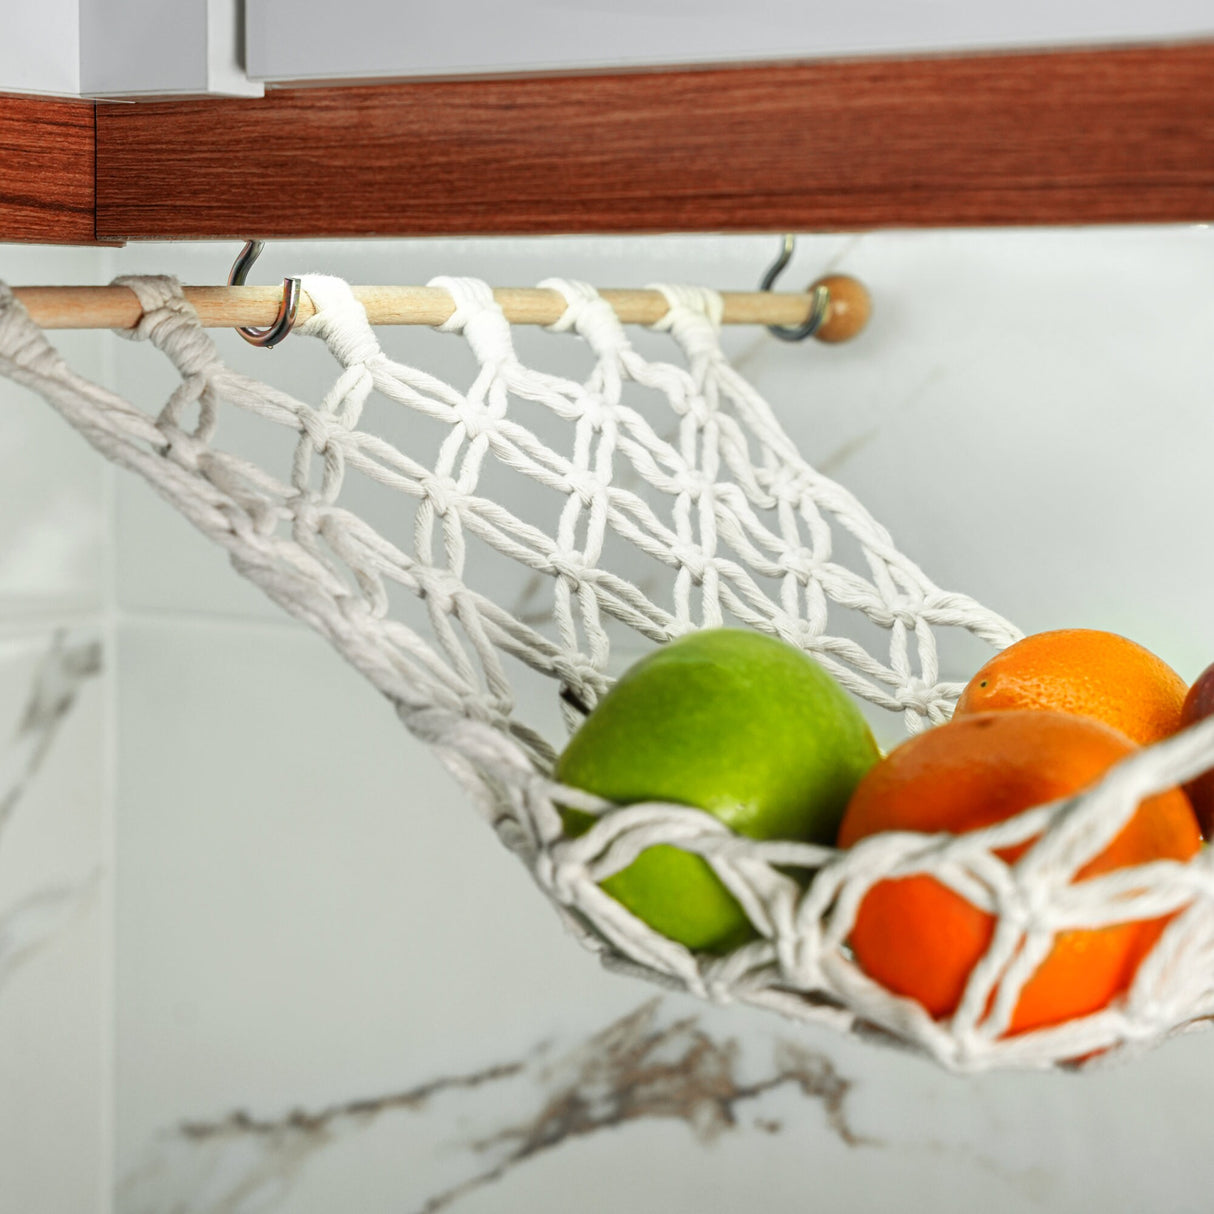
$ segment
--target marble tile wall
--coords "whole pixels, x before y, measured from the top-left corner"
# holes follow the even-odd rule
[[[105,620],[111,598],[110,516],[112,475],[42,401],[0,379],[0,786],[0,1211],[100,1214],[111,1209],[112,1171],[112,803],[111,799],[112,667]],[[0,277],[13,282],[95,281],[103,265],[98,251],[0,245]],[[88,376],[108,375],[109,334],[68,334],[62,343],[63,352]]]
[[[1214,1171],[1201,1114],[1214,1071],[1209,1037],[1182,1039],[1129,1066],[1083,1077],[1006,1075],[959,1081],[913,1059],[737,1009],[712,1008],[604,973],[577,947],[433,757],[402,732],[388,708],[314,636],[282,617],[140,483],[108,475],[25,395],[11,409],[23,436],[3,465],[12,491],[0,559],[0,614],[12,644],[0,697],[23,795],[0,839],[0,1209],[39,1210],[308,1214],[332,1211],[799,1210],[819,1201],[843,1209],[1203,1211]],[[729,334],[730,350],[811,458],[857,493],[938,582],[973,593],[1030,630],[1075,622],[1135,634],[1191,677],[1214,656],[1208,610],[1214,571],[1195,550],[1193,521],[1211,513],[1208,341],[1214,242],[1206,229],[884,234],[802,240],[792,285],[838,267],[868,282],[878,309],[863,340],[838,348],[785,346],[753,331]],[[670,280],[749,288],[774,250],[771,238],[276,243],[254,277],[317,269],[365,282],[417,281],[448,272],[521,285],[558,273],[609,286]],[[98,282],[114,273],[173,272],[186,281],[221,282],[235,247],[152,245],[101,253],[65,269]],[[151,351],[101,335],[78,335],[71,357],[135,400],[155,400],[172,381]],[[315,399],[332,380],[331,366],[313,342],[266,354],[219,333],[223,354],[250,372]],[[66,890],[40,948],[4,983],[5,913],[39,890]],[[455,380],[470,369],[449,338],[397,330],[383,335],[390,352]],[[59,264],[20,259],[0,249],[0,278],[45,281]],[[519,337],[537,357],[572,358],[546,334]],[[24,721],[54,718],[53,739],[32,746]],[[27,466],[35,446],[64,486]],[[545,700],[533,710],[558,739],[556,710]],[[20,822],[45,824],[18,855]],[[262,454],[269,439],[252,429],[236,436]],[[5,581],[7,552],[34,554]],[[28,709],[70,699],[71,712]]]

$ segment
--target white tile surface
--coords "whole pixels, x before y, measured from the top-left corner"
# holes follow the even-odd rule
[[[99,676],[48,670],[49,634],[8,634],[0,643],[0,974],[0,1210],[61,1214],[101,1214],[109,1208],[110,1087],[109,976],[112,959],[109,920],[106,689]],[[61,642],[70,660],[89,659],[96,634],[74,631]]]
[[[1007,1075],[958,1080],[922,1062],[752,1013],[667,996],[650,1025],[669,1036],[646,1051],[585,1042],[651,997],[649,988],[601,973],[560,930],[536,891],[428,754],[404,735],[385,706],[310,637],[246,624],[127,627],[120,646],[123,689],[119,839],[119,1211],[254,1209],[320,1214],[349,1202],[364,1210],[414,1210],[501,1165],[504,1173],[449,1202],[458,1211],[567,1210],[572,1199],[589,1211],[745,1208],[757,1192],[769,1211],[803,1210],[807,1192],[841,1210],[897,1206],[957,1211],[1200,1209],[1214,1172],[1200,1115],[1214,1067],[1208,1035],[1174,1043],[1132,1065],[1089,1077]],[[788,1077],[763,1094],[745,1091],[779,1076],[790,1045],[846,1087],[835,1112],[857,1141],[848,1143],[825,1098]],[[704,1132],[729,1098],[734,1124]],[[535,1150],[509,1163],[531,1135]]]
[[[0,379],[0,692],[0,803],[12,792],[11,814],[0,809],[0,1097],[0,1210],[63,1214],[102,1214],[110,1209],[111,1151],[111,966],[109,835],[108,676],[85,676],[59,724],[47,714],[57,693],[70,690],[76,675],[47,666],[57,625],[71,623],[58,652],[79,656],[100,638],[95,623],[108,592],[110,470],[43,400]],[[0,278],[15,285],[104,281],[106,258],[103,250],[1,244]],[[105,333],[61,333],[53,340],[74,368],[90,378],[107,378],[112,337]],[[26,717],[39,687],[34,722]]]
[[[93,451],[39,397],[7,380],[0,380],[0,414],[5,419],[0,435],[0,621],[85,612],[96,608],[101,602],[107,545],[106,486],[111,473]],[[0,244],[0,279],[15,286],[97,281],[105,264],[103,250]],[[106,377],[113,339],[108,333],[66,332],[55,335],[54,342],[72,366],[88,378]]]
[[[338,1093],[408,1084],[438,1068],[467,1070],[555,1030],[590,982],[618,1006],[635,993],[607,979],[568,941],[516,861],[502,849],[434,757],[405,733],[387,703],[311,634],[253,626],[196,624],[125,626],[118,653],[122,673],[117,846],[123,871],[118,893],[119,1159],[123,1172],[132,1165],[151,1133],[187,1115],[202,1116],[244,1103],[324,1105]]]
[[[846,1209],[1204,1211],[1214,1171],[1201,1117],[1214,1068],[1213,1039],[1199,1034],[1106,1075],[950,1078],[919,1062],[750,1014],[667,997],[653,1014],[653,1043],[629,1053],[600,1035],[651,996],[649,989],[605,974],[563,934],[549,909],[434,759],[406,736],[387,707],[308,632],[290,626],[143,487],[124,477],[119,493],[117,1023],[118,1211],[413,1210],[497,1166],[503,1175],[447,1203],[452,1210],[600,1210],[803,1209],[808,1200]],[[1197,537],[1211,507],[1208,343],[1214,237],[1205,229],[892,234],[803,240],[791,287],[837,268],[865,279],[877,304],[871,331],[849,347],[787,346],[750,331],[726,339],[808,456],[852,488],[940,584],[971,592],[1030,630],[1064,623],[1116,628],[1145,641],[1191,677],[1214,656],[1207,608],[1214,582]],[[82,1177],[104,1175],[104,1123],[54,1103],[97,1059],[95,1001],[109,963],[104,932],[86,913],[17,974],[28,1005],[0,999],[0,1074],[44,1102],[45,1118],[0,1115],[0,1158],[21,1157],[20,1184],[37,1185],[55,1164],[63,1202],[84,1200]],[[773,250],[772,238],[271,244],[256,279],[312,268],[367,282],[416,281],[450,271],[521,285],[557,272],[610,286],[664,279],[750,287]],[[104,602],[104,565],[88,564],[105,480],[94,459],[37,401],[14,397],[14,442],[0,457],[12,490],[11,534],[0,521],[0,616],[93,611]],[[26,837],[23,862],[8,869],[0,844],[0,901],[88,858],[68,824],[89,821],[100,784],[86,714],[65,730],[38,790],[54,833]],[[151,402],[173,382],[150,351],[95,334],[71,348],[74,363]],[[300,341],[268,355],[221,333],[222,350],[241,367],[314,399],[333,376],[319,345]],[[153,245],[105,254],[114,272],[174,271],[187,280],[221,282],[236,247]],[[0,275],[16,282],[90,276],[102,263],[2,249]],[[458,347],[433,333],[385,332],[388,350],[442,374],[466,374]],[[811,1051],[819,1077],[845,1084],[836,1112],[775,1056],[791,1041]],[[529,333],[523,348],[570,371],[577,357],[555,339]],[[61,528],[38,531],[59,491],[80,494]],[[732,1101],[736,1125],[709,1136],[714,1099]],[[80,1150],[73,1168],[44,1130],[51,1119]],[[509,1160],[536,1133],[555,1144]],[[5,678],[15,713],[25,674]],[[265,435],[236,428],[235,438],[258,449]],[[35,1028],[63,1048],[29,1047]],[[671,1069],[674,1095],[653,1078]],[[24,542],[37,560],[14,563]]]

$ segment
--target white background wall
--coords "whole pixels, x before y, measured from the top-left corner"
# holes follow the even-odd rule
[[[35,660],[59,625],[99,630],[109,645],[109,673],[81,698],[0,848],[0,912],[36,884],[73,877],[94,858],[116,880],[112,939],[106,896],[52,934],[0,990],[0,1078],[10,1116],[0,1116],[0,1208],[66,1214],[223,1211],[328,1214],[335,1209],[415,1211],[500,1161],[512,1135],[536,1131],[550,1102],[572,1093],[602,1111],[633,1066],[663,1060],[695,1090],[707,1040],[717,1082],[774,1080],[767,1096],[737,1100],[736,1124],[709,1135],[711,1104],[671,1100],[619,1125],[562,1138],[443,1207],[452,1211],[692,1211],[917,1208],[952,1211],[1205,1211],[1214,1175],[1204,1114],[1214,1073],[1214,1039],[1199,1034],[1103,1075],[953,1078],[911,1059],[762,1016],[671,997],[646,1014],[651,988],[597,970],[431,756],[405,737],[387,707],[314,636],[284,619],[139,482],[109,476],[40,401],[0,383],[8,441],[1,443],[0,621],[6,641],[0,729],[14,731]],[[866,280],[877,304],[871,330],[849,347],[787,346],[751,329],[729,333],[729,348],[810,457],[860,496],[938,583],[971,592],[1030,630],[1072,624],[1118,629],[1154,648],[1191,679],[1214,655],[1214,564],[1202,549],[1200,521],[1213,513],[1210,347],[1214,238],[1206,228],[877,234],[802,240],[790,282],[838,268]],[[254,278],[318,269],[366,282],[418,282],[445,271],[514,286],[559,273],[610,286],[680,279],[725,287],[752,286],[774,251],[774,238],[642,238],[271,244]],[[222,282],[236,245],[163,245],[80,251],[0,247],[0,279],[105,281],[116,272],[172,272],[190,282]],[[60,337],[74,364],[151,407],[173,383],[153,352],[103,333]],[[219,332],[221,351],[237,365],[314,401],[333,375],[321,349],[300,338],[269,354]],[[424,330],[383,332],[388,350],[458,383],[471,369],[457,342]],[[568,340],[536,332],[518,336],[528,356],[565,365]],[[272,459],[273,437],[239,427],[220,432]],[[808,1058],[820,1085],[775,1081],[794,1057]],[[115,1188],[109,1188],[109,1109],[115,1117]],[[550,697],[529,710],[557,730]],[[661,1040],[646,1055],[636,1016]]]
[[[102,672],[73,680],[52,656],[56,650],[82,654],[110,632],[103,624],[112,609],[112,475],[42,401],[0,379],[0,747],[0,1132],[0,1210],[90,1214],[111,1209],[113,1141],[113,809],[112,728],[115,721],[111,657],[105,653]],[[52,283],[96,280],[107,268],[100,250],[0,245],[0,279]],[[112,342],[102,333],[64,334],[60,349],[84,375],[105,380],[112,376]]]

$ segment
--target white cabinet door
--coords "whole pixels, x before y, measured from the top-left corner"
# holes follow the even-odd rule
[[[248,81],[244,66],[243,4],[236,0],[120,0],[79,0],[81,61],[81,93],[94,97],[188,94],[261,95],[262,85]]]
[[[972,0],[851,0],[847,3],[798,0],[613,0],[609,3],[550,0],[462,0],[461,4],[403,3],[391,0],[247,0],[248,75],[263,82],[573,69],[812,58],[828,56],[1182,39],[1214,35],[1214,10],[1208,0],[1160,0],[1148,5],[1138,0],[1021,0],[1014,4],[976,3]]]
[[[975,3],[971,0],[752,0],[618,0],[584,3],[574,0],[464,0],[459,5],[397,0],[123,0],[0,0],[0,91],[131,98],[169,95],[259,95],[266,83],[622,68],[705,63],[756,62],[836,56],[1179,40],[1214,36],[1214,9],[1208,0],[1103,0],[1022,0],[1015,4]]]
[[[37,4],[23,3],[19,0],[0,0],[0,91],[77,95],[79,91],[80,67],[78,0],[41,0]]]
[[[208,94],[255,96],[263,93],[263,85],[248,78],[244,68],[244,4],[239,0],[36,0],[0,0],[0,92],[106,97]]]

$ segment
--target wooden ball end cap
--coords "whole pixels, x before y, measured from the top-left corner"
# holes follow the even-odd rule
[[[865,328],[871,316],[872,306],[871,297],[863,284],[856,279],[847,275],[828,275],[811,284],[810,291],[819,286],[825,286],[829,293],[829,303],[824,320],[813,335],[817,340],[829,343],[838,343],[851,340]]]

